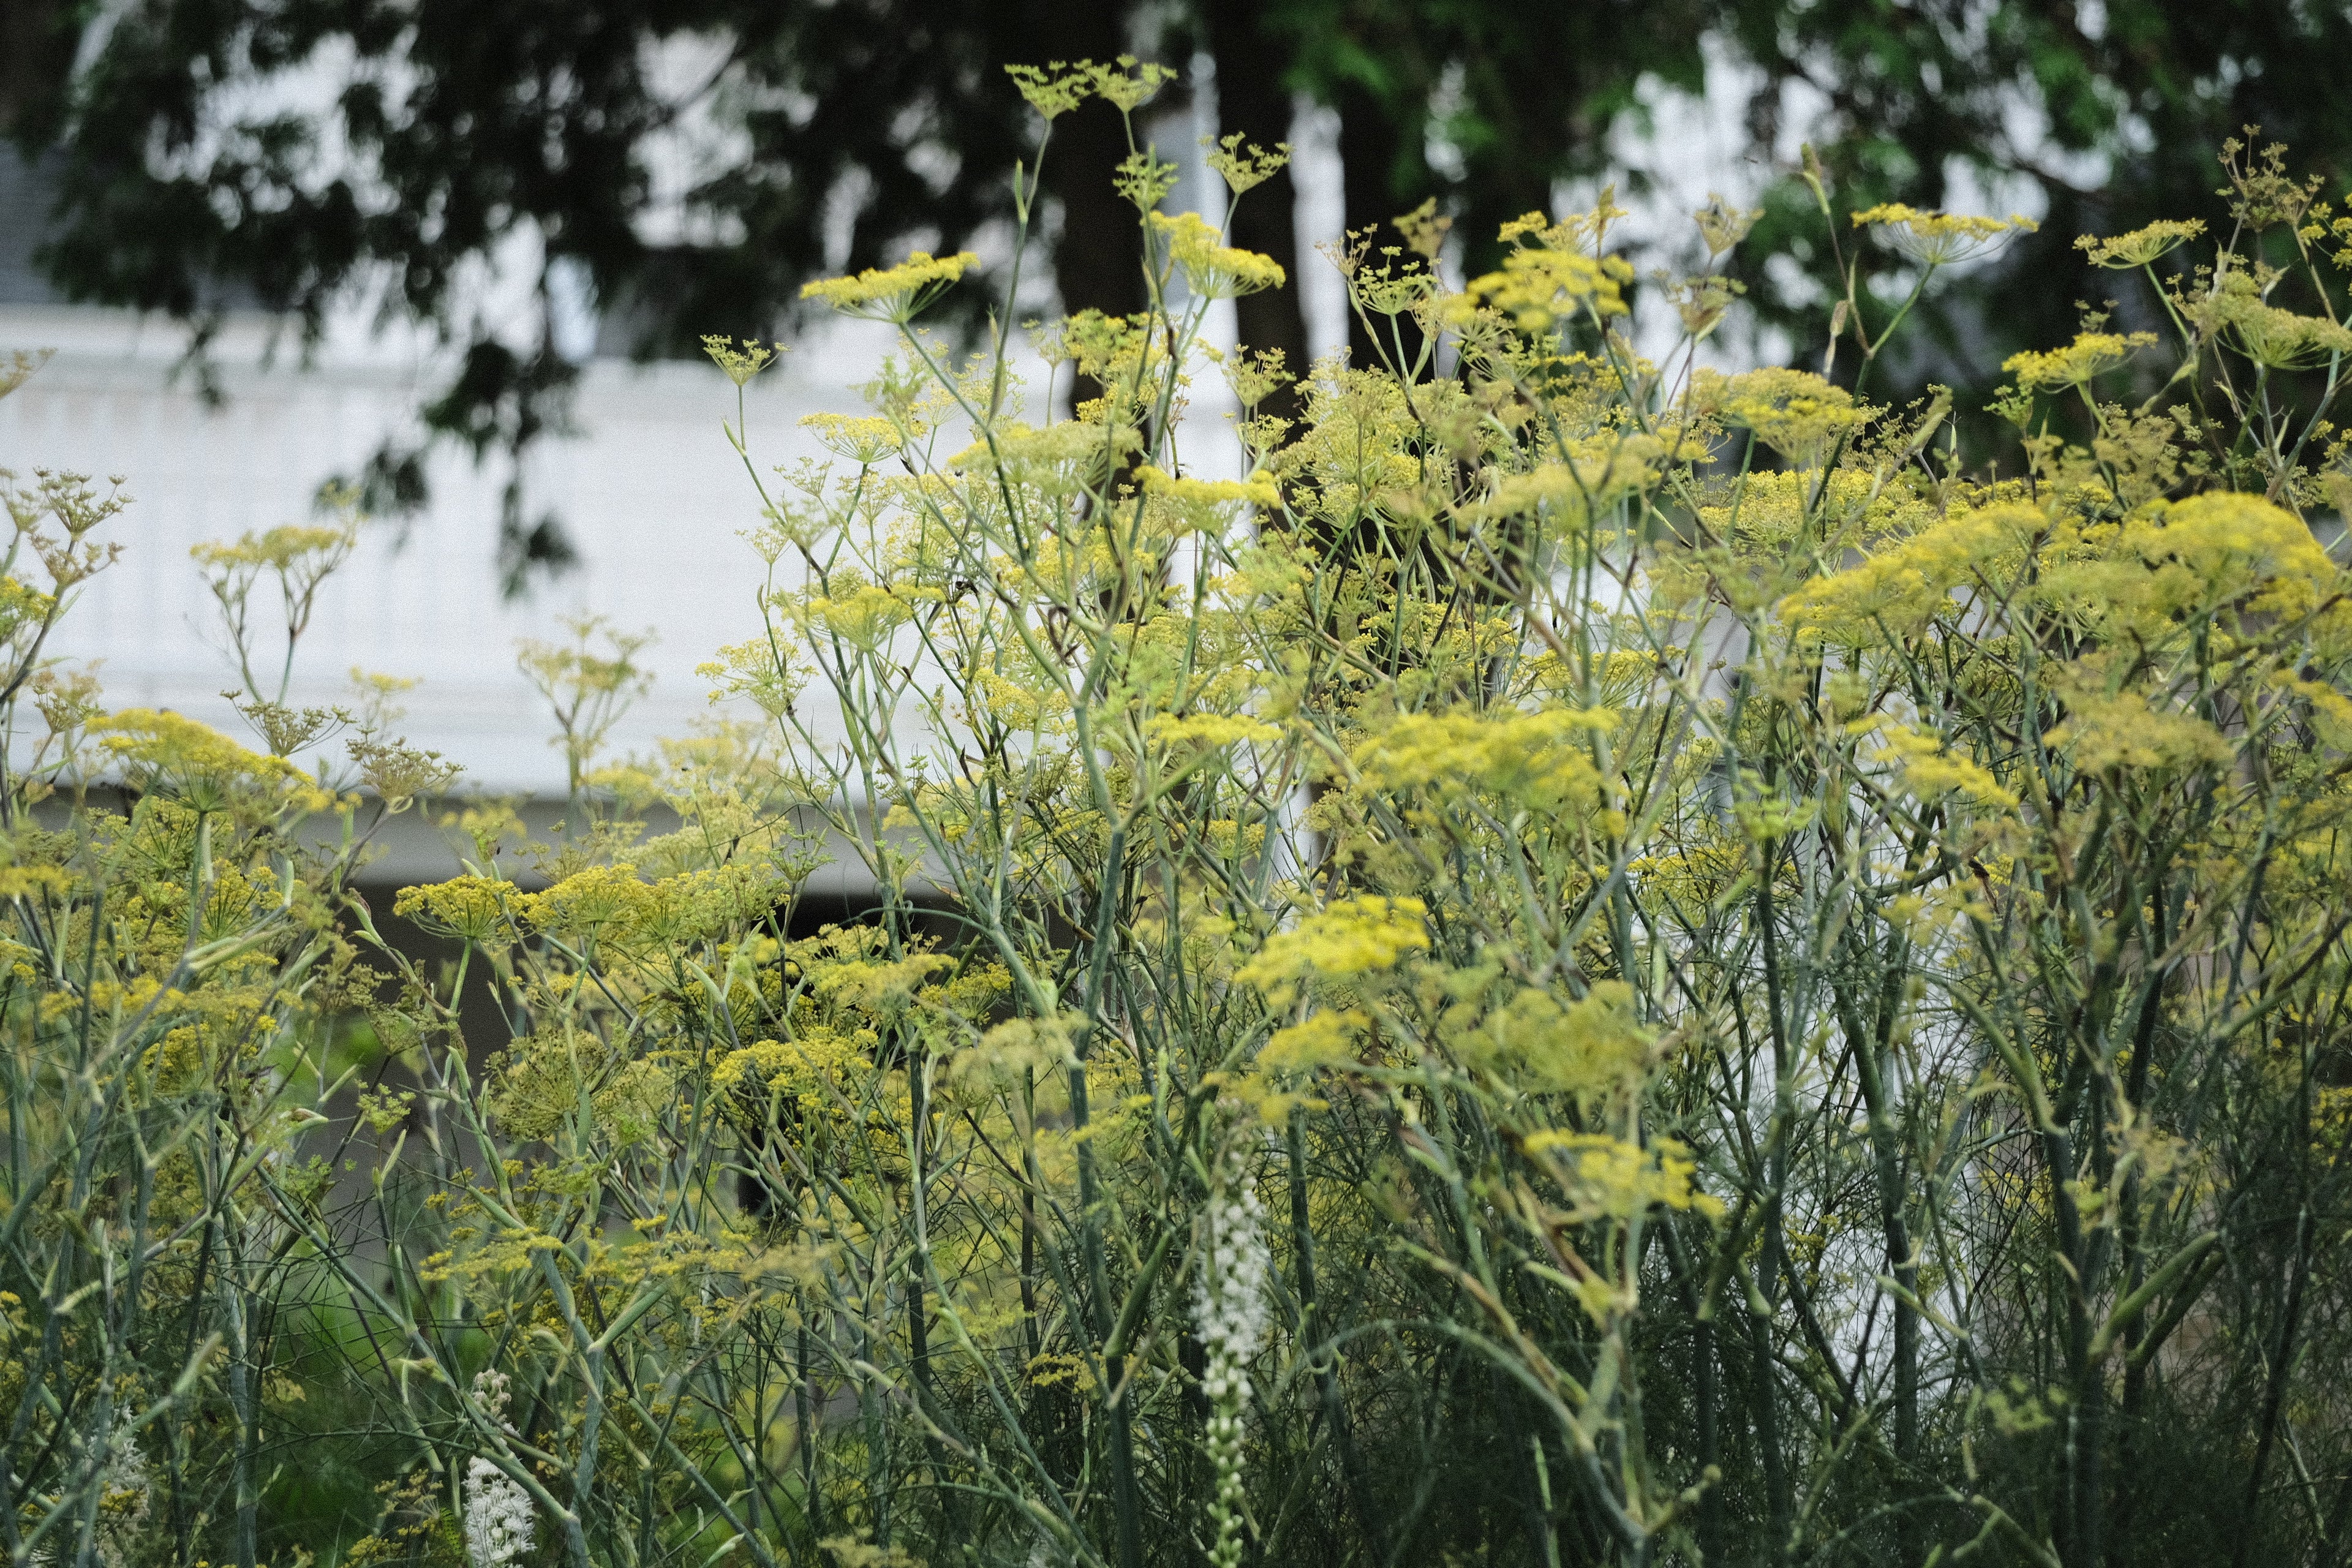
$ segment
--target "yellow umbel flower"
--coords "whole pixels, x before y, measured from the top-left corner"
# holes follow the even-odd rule
[[[209,574],[265,569],[294,572],[309,566],[323,576],[325,569],[319,563],[340,563],[356,542],[352,529],[312,525],[285,525],[259,533],[248,532],[235,542],[209,542],[192,546],[190,555]]]
[[[920,250],[911,253],[906,262],[890,268],[868,268],[854,276],[811,281],[803,286],[801,298],[823,300],[845,314],[905,324],[980,260],[970,251],[940,258]]]
[[[90,723],[89,733],[105,737],[102,746],[146,787],[175,795],[201,811],[223,810],[232,797],[249,798],[256,795],[307,811],[325,810],[334,798],[286,759],[253,752],[206,725],[174,712],[136,709],[123,710]]]
[[[1575,1203],[1575,1218],[1585,1220],[1605,1217],[1628,1219],[1652,1206],[1698,1213],[1711,1219],[1722,1216],[1723,1205],[1694,1184],[1696,1166],[1683,1146],[1666,1139],[1655,1139],[1647,1149],[1608,1135],[1548,1129],[1527,1135],[1520,1147],[1528,1154],[1544,1158]]]
[[[1410,952],[1427,950],[1431,943],[1423,921],[1427,907],[1418,899],[1365,895],[1334,901],[1323,910],[1307,917],[1294,929],[1274,934],[1257,955],[1236,971],[1239,981],[1262,991],[1275,1006],[1284,1006],[1296,997],[1299,984],[1311,977],[1344,979],[1391,969]]]
[[[2159,220],[2126,234],[2106,239],[2084,235],[2074,241],[2094,266],[2113,269],[2126,269],[2147,265],[2189,240],[2203,233],[2206,226],[2200,219],[2171,220]]]
[[[1280,494],[1270,474],[1260,468],[1244,481],[1202,479],[1171,475],[1155,465],[1146,464],[1136,474],[1147,495],[1164,496],[1177,502],[1211,506],[1244,502],[1269,509],[1280,505]]]
[[[1603,802],[1607,784],[1591,761],[1591,736],[1617,728],[1615,713],[1562,708],[1498,717],[1470,712],[1402,714],[1355,749],[1352,759],[1367,787],[1397,791],[1423,790],[1448,803],[1487,795],[1554,816],[1570,807],[1591,807]]]
[[[1821,464],[1874,417],[1876,411],[1814,373],[1774,366],[1721,379],[1712,373],[1703,373],[1694,384],[1693,403],[1718,412],[1726,424],[1751,430],[1759,443],[1801,468]]]
[[[816,413],[802,417],[800,426],[814,431],[821,445],[843,458],[857,462],[862,468],[873,468],[897,454],[906,435],[919,437],[925,432],[918,421],[905,434],[892,420],[876,416],[845,416],[831,413]]]
[[[2018,214],[2005,219],[1915,209],[1903,204],[1885,204],[1852,215],[1854,226],[1872,228],[1881,241],[1930,268],[1973,258],[1997,249],[2012,234],[2036,232],[2037,222]]]
[[[744,386],[789,349],[779,342],[763,345],[751,337],[741,340],[740,347],[726,335],[704,334],[700,340],[706,353],[737,387]]]
[[[2137,350],[2156,344],[2154,333],[2084,332],[2065,348],[2044,353],[2028,351],[2013,355],[2002,363],[2002,372],[2015,376],[2020,385],[2055,391],[2086,384],[2097,376],[2123,365]]]
[[[2209,308],[2213,318],[2229,331],[2236,346],[2253,363],[2273,370],[2305,369],[2352,351],[2352,331],[2324,318],[2308,317],[2268,304],[2255,280],[2242,272],[2232,272],[2221,281]]]
[[[1906,790],[1922,800],[1935,801],[1955,794],[1979,805],[2004,811],[2020,804],[2018,795],[2002,785],[1994,774],[1967,756],[1951,751],[1941,737],[1906,725],[1880,713],[1848,725],[1849,732],[1874,739],[1867,754],[1872,761],[1886,765],[1898,775]]]
[[[1448,300],[1445,314],[1456,325],[1465,323],[1478,309],[1490,309],[1507,316],[1523,332],[1540,333],[1549,330],[1557,321],[1589,310],[1597,317],[1627,313],[1621,288],[1632,279],[1632,268],[1618,257],[1596,258],[1563,249],[1527,247],[1513,251],[1499,270],[1473,280],[1463,294]]]
[[[1272,177],[1291,162],[1290,143],[1278,142],[1271,153],[1245,141],[1243,132],[1229,133],[1220,141],[1203,138],[1202,143],[1206,152],[1204,160],[1210,168],[1219,174],[1236,197]]]
[[[394,898],[394,913],[433,933],[475,942],[485,941],[530,913],[534,899],[502,879],[467,875],[436,884],[414,886],[401,889]]]
[[[1153,231],[1167,241],[1171,258],[1183,272],[1189,287],[1196,296],[1209,299],[1236,297],[1283,286],[1286,279],[1284,269],[1270,258],[1257,253],[1223,245],[1223,234],[1195,212],[1171,216],[1156,213],[1148,216]]]

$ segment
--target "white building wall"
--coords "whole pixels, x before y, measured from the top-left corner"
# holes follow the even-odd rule
[[[615,750],[645,749],[659,735],[683,733],[709,707],[694,665],[757,630],[760,561],[738,535],[758,521],[758,497],[719,428],[735,412],[734,388],[709,364],[594,362],[585,368],[576,407],[583,438],[545,442],[530,468],[530,507],[559,512],[581,557],[573,568],[512,602],[500,597],[496,562],[499,461],[478,471],[462,454],[445,453],[434,465],[432,505],[415,520],[369,523],[357,553],[328,585],[297,657],[292,701],[344,700],[352,667],[423,680],[407,700],[409,739],[465,763],[468,784],[494,793],[562,794],[562,765],[543,706],[514,666],[518,638],[562,639],[566,615],[601,613],[625,630],[655,630],[655,687],[614,734]],[[235,731],[241,724],[219,693],[236,680],[210,596],[189,552],[197,543],[310,519],[321,480],[355,470],[388,431],[404,428],[429,380],[381,352],[330,353],[310,371],[263,363],[265,322],[236,322],[218,351],[225,403],[208,407],[186,377],[167,379],[182,342],[170,327],[87,310],[19,306],[0,310],[0,347],[55,347],[48,365],[0,405],[0,467],[122,475],[134,502],[107,531],[125,547],[121,563],[89,584],[60,629],[56,653],[97,661],[110,705],[173,708]],[[854,323],[826,334],[752,388],[748,407],[756,452],[774,463],[814,450],[796,422],[803,413],[859,406],[853,385],[870,374],[888,335]]]

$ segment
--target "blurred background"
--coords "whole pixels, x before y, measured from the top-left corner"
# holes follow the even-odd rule
[[[1727,360],[1818,363],[1829,325],[1824,230],[1795,169],[1815,146],[1843,212],[1884,201],[2037,217],[2042,229],[1938,291],[1883,394],[1900,401],[1934,382],[1981,401],[2010,352],[2065,338],[2112,282],[2083,268],[2074,236],[2211,212],[2221,141],[2255,123],[2341,194],[2352,123],[2336,104],[2352,52],[2352,7],[2298,0],[0,0],[0,345],[57,351],[36,380],[0,405],[0,466],[122,474],[138,503],[116,526],[128,552],[69,620],[66,655],[100,659],[109,700],[236,723],[217,694],[231,679],[188,546],[310,517],[323,483],[356,485],[374,521],[322,601],[299,659],[294,701],[334,700],[353,667],[417,679],[406,730],[466,765],[470,786],[532,798],[562,795],[564,767],[513,647],[583,611],[655,634],[652,689],[612,738],[624,752],[685,730],[705,708],[694,665],[756,627],[755,495],[719,429],[735,394],[698,349],[708,331],[784,340],[794,351],[751,391],[747,415],[763,464],[811,452],[799,416],[856,406],[890,334],[802,312],[801,283],[928,248],[977,250],[997,275],[951,293],[942,331],[976,332],[1011,257],[1011,171],[1038,130],[1001,67],[1134,53],[1182,73],[1139,117],[1160,151],[1192,159],[1170,206],[1217,209],[1197,147],[1228,132],[1295,150],[1293,167],[1244,202],[1232,238],[1282,261],[1294,285],[1221,307],[1216,335],[1305,363],[1351,346],[1339,276],[1316,250],[1432,200],[1454,221],[1444,268],[1484,271],[1506,218],[1591,205],[1606,183],[1632,215],[1620,234],[1643,273],[1696,258],[1689,212],[1714,193],[1763,211],[1745,313],[1716,346]],[[1044,265],[1026,270],[1016,316],[1142,307],[1136,229],[1108,175],[1127,149],[1116,114],[1096,102],[1058,122],[1045,169]]]

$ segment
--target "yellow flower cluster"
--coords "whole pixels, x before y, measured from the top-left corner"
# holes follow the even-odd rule
[[[856,648],[870,652],[881,648],[911,616],[915,606],[904,596],[875,584],[845,584],[833,595],[813,593],[793,601],[790,606],[797,621],[809,631],[822,631]]]
[[[803,286],[802,298],[822,300],[845,314],[905,323],[980,261],[976,254],[968,251],[940,258],[918,249],[898,267],[866,269],[854,276],[810,281]]]
[[[55,597],[26,584],[12,575],[0,575],[0,637],[14,639],[20,628],[36,628],[47,623],[58,605]]]
[[[2233,752],[2227,739],[2212,724],[2189,714],[2155,709],[2140,695],[2109,698],[2084,693],[2071,700],[2069,717],[2043,736],[2046,744],[2064,754],[2084,773],[2105,774],[2120,770],[2152,773],[2226,764]]]
[[[1393,968],[1409,953],[1426,950],[1431,942],[1423,922],[1427,906],[1419,899],[1363,895],[1337,900],[1301,920],[1296,927],[1275,933],[1236,975],[1242,983],[1261,990],[1278,1007],[1296,995],[1300,984],[1312,978],[1348,979]]]
[[[1651,488],[1659,478],[1668,450],[1657,437],[1633,432],[1614,432],[1566,442],[1562,459],[1539,462],[1524,473],[1497,475],[1487,497],[1465,509],[1466,517],[1503,518],[1545,510],[1575,523],[1598,514],[1622,500]]]
[[[770,912],[782,895],[780,868],[751,858],[647,880],[629,863],[588,866],[567,874],[541,892],[527,892],[502,879],[472,875],[403,889],[394,900],[394,913],[443,935],[488,943],[516,941],[533,931],[562,939],[673,949],[711,940],[740,922]]]
[[[1848,726],[1856,734],[1874,735],[1876,742],[1870,753],[1874,760],[1892,764],[1906,787],[1916,797],[1931,802],[1956,794],[1976,804],[2004,811],[2019,805],[2019,795],[2000,784],[1992,773],[1964,755],[1949,751],[1942,739],[1878,714]]]
[[[2306,368],[2352,353],[2352,330],[2327,319],[2307,316],[2269,304],[2257,282],[2242,271],[2232,271],[2220,281],[2209,308],[2214,320],[2227,331],[2249,359],[2270,369],[2290,371]]]
[[[1429,791],[1444,801],[1478,795],[1549,812],[1569,805],[1591,806],[1603,799],[1604,782],[1592,759],[1591,738],[1616,728],[1614,714],[1560,707],[1533,712],[1496,715],[1464,713],[1401,715],[1356,748],[1351,758],[1366,786],[1396,792]]]
[[[1171,259],[1183,273],[1189,288],[1199,298],[1216,299],[1237,297],[1283,286],[1286,280],[1285,271],[1277,263],[1261,254],[1223,245],[1222,232],[1210,225],[1196,212],[1170,216],[1155,212],[1148,216],[1152,229],[1167,244]]]
[[[2075,239],[2076,247],[2084,251],[2092,265],[2111,269],[2125,269],[2147,266],[2205,230],[2203,220],[2159,220],[2124,235],[2106,239],[2084,235]]]
[[[145,787],[174,795],[199,809],[210,812],[254,803],[270,809],[287,808],[306,813],[329,809],[336,797],[284,758],[256,753],[202,723],[173,711],[131,709],[91,721],[88,732],[102,738],[103,748]]]
[[[2342,574],[2305,524],[2286,510],[2257,497],[2231,493],[2210,493],[2145,511],[2127,522],[2119,542],[2154,571],[2153,581],[2134,584],[2153,607],[2171,614],[2204,614],[2222,605],[2243,601],[2248,611],[2267,615],[2305,616],[2336,591]]]
[[[1009,65],[1004,69],[1026,101],[1049,122],[1090,99],[1099,97],[1125,113],[1139,106],[1176,75],[1171,68],[1155,62],[1140,62],[1133,55],[1121,55],[1112,63],[1051,61],[1047,66]]]
[[[349,529],[310,525],[285,525],[259,533],[247,533],[235,542],[215,542],[198,544],[191,548],[191,557],[209,572],[262,569],[290,571],[340,557],[352,547],[354,537]]]
[[[1751,430],[1759,443],[1799,467],[1818,467],[1852,441],[1876,414],[1872,407],[1814,373],[1790,368],[1768,367],[1727,377],[1707,371],[1695,378],[1692,398],[1696,406],[1716,412],[1727,426]]]
[[[881,463],[898,452],[903,437],[899,426],[890,419],[875,416],[846,416],[824,411],[803,416],[799,424],[815,434],[821,446],[867,468]],[[904,434],[919,437],[924,433],[919,425]]]
[[[1522,987],[1505,1005],[1489,1014],[1478,1029],[1457,1038],[1456,1047],[1527,1089],[1590,1098],[1622,1091],[1634,1085],[1648,1064],[1652,1037],[1637,1018],[1632,989],[1619,981],[1594,984],[1583,997],[1566,1002],[1548,988]]]
[[[1497,312],[1510,320],[1522,332],[1537,336],[1549,331],[1557,322],[1588,313],[1597,319],[1627,313],[1622,289],[1633,279],[1631,267],[1617,257],[1594,258],[1576,251],[1522,246],[1507,255],[1501,268],[1472,280],[1461,295],[1450,297],[1441,308],[1445,320],[1456,326],[1467,326],[1481,310]]]
[[[1696,1164],[1680,1144],[1660,1139],[1646,1148],[1604,1134],[1544,1131],[1530,1134],[1521,1144],[1528,1152],[1549,1157],[1574,1201],[1579,1218],[1630,1218],[1654,1206],[1717,1217],[1725,1212],[1720,1202],[1696,1187]]]
[[[2002,373],[2014,376],[2020,385],[2054,391],[2086,384],[2096,377],[2123,365],[2139,350],[2154,346],[2158,340],[2153,333],[2083,332],[2065,348],[2046,352],[2021,352],[2002,363]]]
[[[1202,479],[1169,474],[1156,465],[1145,464],[1139,468],[1135,476],[1148,495],[1166,498],[1181,505],[1212,508],[1244,503],[1266,509],[1280,506],[1281,496],[1272,476],[1265,468],[1254,472],[1247,479],[1240,481]]]
[[[1955,608],[1954,591],[1973,583],[2005,554],[2021,555],[2029,542],[2051,531],[2052,520],[2039,509],[2021,502],[1963,511],[1874,553],[1845,571],[1811,580],[1783,602],[1782,614],[1800,636],[1851,645],[1913,635],[1936,617]]]
[[[403,889],[394,896],[394,913],[436,933],[474,942],[488,942],[529,908],[529,898],[508,880],[468,875],[440,883],[418,885]]]
[[[1871,227],[1881,240],[1929,268],[1949,265],[1991,252],[2014,234],[2036,232],[2037,222],[2018,214],[2005,219],[1915,209],[1904,204],[1885,204],[1852,215],[1855,227]]]

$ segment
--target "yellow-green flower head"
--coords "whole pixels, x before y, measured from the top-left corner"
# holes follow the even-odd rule
[[[1140,447],[1140,435],[1131,424],[1108,426],[1094,421],[1061,420],[1037,429],[1022,421],[1006,421],[947,460],[949,470],[983,476],[1001,475],[1013,483],[1038,487],[1049,494],[1065,495],[1099,484],[1123,456]]]
[[[1482,308],[1494,310],[1510,318],[1522,331],[1533,334],[1546,332],[1559,321],[1589,310],[1597,317],[1626,313],[1621,289],[1633,279],[1632,268],[1618,257],[1596,258],[1575,251],[1538,247],[1524,247],[1510,253],[1501,269],[1471,281],[1464,294],[1448,302],[1447,318],[1459,325]]]
[[[2125,527],[2125,542],[2155,574],[2148,586],[2156,602],[2178,613],[2204,614],[2214,605],[2242,603],[2254,613],[2295,616],[2308,616],[2341,580],[2338,569],[2302,520],[2257,496],[2216,491],[2194,497],[2133,517]]]
[[[696,673],[715,682],[708,698],[715,705],[730,697],[746,698],[772,717],[789,713],[807,677],[792,664],[784,648],[770,638],[762,637],[719,647],[718,658],[698,665]]]
[[[843,586],[835,595],[809,595],[790,607],[802,626],[812,633],[821,629],[850,646],[870,653],[878,649],[910,618],[913,607],[906,599],[879,585],[866,584]]]
[[[485,941],[529,912],[534,899],[505,879],[467,875],[441,883],[415,886],[399,890],[394,900],[394,912],[435,933],[476,942]]]
[[[174,712],[133,709],[100,719],[89,726],[91,734],[104,737],[102,745],[143,787],[176,795],[199,810],[225,810],[234,799],[259,797],[311,810],[325,810],[334,798],[286,759],[252,752],[210,727]]]
[[[2156,344],[2155,334],[2145,332],[2127,334],[2088,332],[2079,334],[2068,347],[2045,353],[2024,351],[2003,362],[2002,371],[2016,377],[2018,384],[2049,390],[2061,390],[2084,384],[2125,363],[2137,350]]]
[[[1562,444],[1563,460],[1538,463],[1528,472],[1497,477],[1487,498],[1465,509],[1465,517],[1503,518],[1546,509],[1563,516],[1587,517],[1654,483],[1668,453],[1657,438],[1636,433],[1613,433]]]
[[[1784,600],[1781,616],[1803,638],[1851,647],[1880,636],[1910,637],[1952,607],[1951,594],[2000,573],[2023,555],[2031,542],[2049,531],[2052,521],[2039,508],[2022,503],[2007,503],[1960,511],[1846,568],[1811,580]]]
[[[1573,1217],[1580,1222],[1601,1217],[1629,1218],[1653,1206],[1696,1212],[1711,1219],[1721,1219],[1724,1205],[1692,1184],[1697,1166],[1681,1145],[1660,1138],[1647,1149],[1604,1134],[1547,1129],[1526,1137],[1521,1148],[1532,1155],[1546,1159],[1574,1202]],[[1599,1321],[1631,1304],[1614,1300],[1601,1278],[1594,1276],[1578,1288],[1579,1298]]]
[[[1025,100],[1049,122],[1093,97],[1103,98],[1125,114],[1141,104],[1178,74],[1172,68],[1152,62],[1139,62],[1134,55],[1122,55],[1113,63],[1049,61],[1048,66],[1011,65],[1004,68]]]
[[[1137,477],[1148,495],[1164,496],[1177,502],[1213,506],[1244,502],[1267,509],[1280,505],[1280,495],[1271,475],[1260,468],[1244,481],[1202,479],[1171,475],[1154,465],[1146,464],[1138,470]]]
[[[1868,760],[1887,767],[1909,792],[1923,800],[1938,800],[1954,795],[1979,805],[2003,811],[2020,805],[2019,795],[2001,784],[1997,777],[1966,754],[1950,750],[1941,736],[1906,725],[1881,712],[1849,723],[1848,732],[1866,739]]]
[[[1149,215],[1152,229],[1167,241],[1172,260],[1181,268],[1193,293],[1205,298],[1236,297],[1283,286],[1286,279],[1284,269],[1272,259],[1255,252],[1222,245],[1222,233],[1195,212],[1171,216],[1155,212]]]
[[[1278,143],[1271,153],[1245,142],[1243,132],[1235,132],[1219,141],[1204,138],[1202,143],[1206,152],[1204,160],[1212,170],[1219,174],[1236,197],[1265,182],[1289,163],[1292,151],[1288,142]]]
[[[1694,384],[1693,402],[1718,412],[1727,425],[1750,429],[1762,445],[1800,467],[1819,465],[1872,418],[1877,411],[1815,374],[1790,368],[1766,368],[1727,378],[1703,372]]]
[[[2305,369],[2352,351],[2352,331],[2324,318],[2308,317],[2267,304],[2253,279],[2241,271],[2225,276],[2210,306],[2214,317],[2228,331],[2234,345],[2252,362],[2273,370]]]
[[[802,417],[801,426],[814,430],[825,448],[868,468],[898,453],[902,438],[900,428],[892,420],[876,416],[846,416],[831,413],[817,413]],[[924,432],[919,426],[907,433],[919,438]]]
[[[2075,247],[2084,251],[2092,265],[2106,268],[2124,269],[2146,266],[2204,231],[2205,224],[2199,219],[2175,220],[2159,220],[2126,234],[2105,239],[2087,235],[2077,237]]]
[[[1609,786],[1592,762],[1591,736],[1614,729],[1617,716],[1607,710],[1553,708],[1497,718],[1469,712],[1402,714],[1354,750],[1352,759],[1367,786],[1382,790],[1427,792],[1443,807],[1478,798],[1506,801],[1559,820],[1572,808],[1604,806]]]
[[[980,261],[975,253],[966,252],[938,258],[919,249],[899,266],[887,268],[868,268],[854,276],[811,281],[803,286],[801,298],[823,300],[845,314],[905,323]]]
[[[627,922],[644,910],[650,898],[650,889],[637,875],[634,864],[623,863],[582,869],[530,899],[526,912],[532,924],[540,930],[565,936],[591,935],[614,924]]]
[[[1707,205],[1691,215],[1700,230],[1710,258],[1722,256],[1736,248],[1763,215],[1762,209],[1744,209],[1734,206],[1718,194],[1710,192]]]
[[[13,575],[0,574],[0,636],[11,635],[21,626],[45,624],[56,607],[56,597],[22,582]]]
[[[1175,69],[1154,62],[1141,61],[1134,55],[1120,55],[1111,64],[1080,63],[1080,67],[1090,73],[1092,93],[1108,101],[1122,113],[1129,113],[1156,94],[1160,88],[1177,77]]]
[[[2036,232],[2039,224],[2019,214],[2005,219],[1915,209],[1903,204],[1886,204],[1852,215],[1855,226],[1871,228],[1879,240],[1930,268],[1970,259],[1999,248],[2011,234]]]
[[[291,570],[309,564],[311,558],[339,557],[353,542],[350,529],[311,525],[284,525],[257,534],[249,532],[235,542],[215,542],[197,544],[189,552],[200,567],[214,572],[230,572],[238,568]]]
[[[1094,91],[1093,73],[1086,61],[1074,69],[1065,62],[1055,61],[1045,68],[1024,64],[1008,65],[1004,68],[1026,101],[1049,122],[1082,104]]]
[[[788,350],[786,345],[777,342],[763,344],[751,338],[742,339],[740,345],[725,335],[705,334],[700,340],[707,354],[730,380],[739,387],[745,385]]]
[[[1262,951],[1236,972],[1236,979],[1263,992],[1276,1006],[1285,1005],[1296,996],[1300,983],[1318,977],[1344,980],[1393,968],[1409,954],[1431,946],[1424,921],[1427,907],[1418,899],[1364,895],[1338,900],[1302,920],[1297,927],[1270,936]]]

